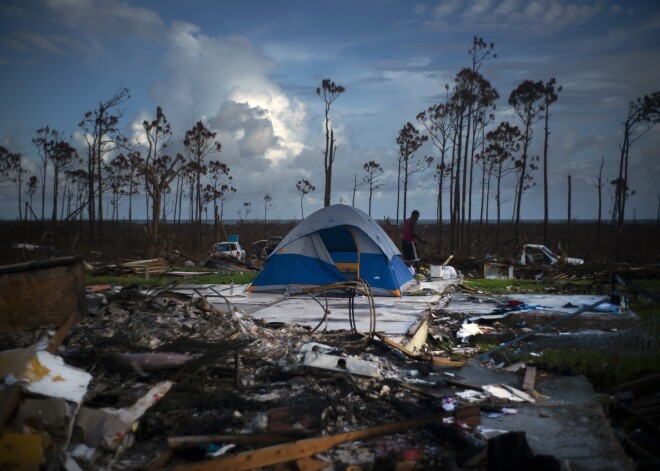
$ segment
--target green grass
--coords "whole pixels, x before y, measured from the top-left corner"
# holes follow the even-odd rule
[[[465,279],[463,285],[469,288],[493,294],[522,293],[521,292],[536,294],[543,294],[553,290],[561,290],[562,286],[561,282],[554,282],[545,280],[541,281],[525,279]]]
[[[188,277],[160,275],[150,275],[148,280],[144,276],[132,275],[99,275],[97,276],[86,273],[85,285],[102,285],[106,284],[122,286],[142,285],[143,286],[163,286],[171,283],[184,284],[246,284],[251,282],[257,274],[253,272],[237,272],[229,274],[218,274],[215,272],[209,272],[208,274]]]
[[[660,371],[660,358],[656,350],[645,353],[577,348],[549,350],[541,352],[541,356],[532,356],[528,354],[513,355],[510,349],[505,354],[507,363],[513,363],[517,361],[526,361],[539,365],[543,368],[552,372],[570,374],[583,374],[588,378],[596,390],[603,391],[618,384],[631,380],[644,374]],[[464,286],[491,294],[524,293],[547,293],[549,288],[562,289],[562,282],[508,279],[471,279],[464,281]],[[637,315],[646,332],[660,343],[660,304],[651,302],[642,298],[632,299],[630,307]],[[649,280],[635,280],[634,284],[652,292],[660,292],[660,280],[653,279]],[[490,351],[496,345],[477,342],[480,352]]]
[[[543,369],[561,374],[582,374],[586,376],[597,391],[604,391],[619,384],[629,381],[642,375],[659,371],[659,358],[657,353],[619,353],[615,352],[589,349],[565,349],[544,351],[540,357],[533,357],[529,355],[522,355],[512,361],[527,361],[540,365]]]

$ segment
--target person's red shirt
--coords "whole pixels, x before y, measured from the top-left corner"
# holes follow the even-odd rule
[[[403,224],[403,240],[408,241],[415,242],[415,235],[414,230],[415,222],[412,217],[405,220]]]

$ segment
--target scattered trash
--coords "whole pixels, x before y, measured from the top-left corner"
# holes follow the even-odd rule
[[[381,377],[379,366],[377,363],[349,357],[330,355],[314,351],[307,351],[304,357],[304,365],[315,368],[320,368],[343,373],[348,373],[362,376],[373,377]]]
[[[480,347],[465,344],[474,335],[494,335],[503,330],[520,328],[501,325],[503,317],[486,326],[461,320],[476,318],[474,313],[462,317],[444,314],[437,294],[415,297],[415,303],[404,298],[377,298],[368,306],[367,297],[330,299],[326,292],[314,299],[299,292],[290,295],[248,294],[235,286],[200,287],[188,294],[178,289],[146,290],[105,285],[87,287],[83,316],[76,317],[54,352],[49,336],[35,346],[32,331],[8,332],[3,344],[14,346],[0,353],[0,372],[4,387],[3,404],[14,396],[16,407],[4,421],[0,445],[13,447],[17,454],[3,456],[0,464],[22,469],[47,465],[71,471],[94,469],[250,469],[272,466],[295,466],[299,469],[380,469],[390,465],[400,469],[485,469],[487,456],[499,455],[490,448],[508,449],[504,438],[531,415],[548,424],[562,414],[562,408],[544,409],[548,396],[560,389],[547,388],[534,365],[474,361]],[[358,329],[314,331],[313,327],[276,318],[262,320],[245,312],[259,307],[279,305],[306,315],[316,309],[315,325],[327,310],[332,317],[347,317],[352,302],[355,323],[374,314],[379,323],[373,333]],[[547,303],[524,299],[475,299],[473,306],[482,306],[489,315],[495,308],[525,314]],[[395,321],[415,317],[414,329],[397,338],[390,335],[381,315],[387,308]],[[523,436],[511,440],[528,463],[537,463],[545,455],[529,451]],[[634,396],[619,396],[616,407],[629,408],[644,420]],[[633,444],[643,440],[632,433],[626,438]],[[120,268],[144,269],[152,263]],[[601,438],[608,449],[619,445]]]
[[[464,323],[456,334],[456,337],[460,339],[464,342],[466,342],[468,337],[476,335],[483,333],[478,324],[474,323]]]
[[[93,377],[85,371],[72,367],[65,364],[62,358],[45,351],[32,348],[5,351],[0,353],[0,377],[4,379],[4,383],[9,386],[16,383],[22,383],[27,391],[49,397],[61,398],[80,404],[87,390],[87,386]]]

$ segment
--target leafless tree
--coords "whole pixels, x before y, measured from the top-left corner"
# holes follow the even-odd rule
[[[195,183],[195,240],[200,241],[201,239],[202,217],[201,213],[202,199],[202,175],[206,173],[207,166],[204,160],[213,153],[220,153],[222,144],[214,140],[218,133],[208,130],[200,119],[192,129],[186,131],[183,142],[184,146],[184,151],[194,173]],[[216,210],[213,214],[218,214]]]
[[[153,245],[159,244],[161,211],[163,202],[163,197],[171,182],[176,178],[178,165],[183,161],[183,156],[179,154],[173,158],[165,153],[172,135],[171,127],[160,105],[156,111],[156,117],[152,121],[144,120],[143,125],[147,141],[147,158],[142,158],[139,152],[131,153],[131,159],[133,164],[145,181],[145,187],[151,201],[151,214],[150,235]]]
[[[549,213],[548,182],[548,152],[549,129],[550,105],[558,100],[558,93],[562,91],[562,87],[560,86],[556,88],[556,80],[553,76],[544,86],[544,103],[543,107],[545,112],[544,119],[544,141],[543,164],[544,199],[544,219],[543,242],[546,246],[548,243],[548,217]]]
[[[153,245],[158,246],[160,234],[159,230],[161,213],[162,196],[176,176],[176,170],[177,164],[184,160],[183,156],[179,154],[174,158],[167,155],[157,155],[151,158],[149,163],[141,157],[139,152],[135,152],[131,154],[134,164],[140,174],[144,177],[146,184],[146,189],[151,199],[152,217],[150,227],[150,235]]]
[[[357,177],[357,173],[354,173],[354,183],[352,195],[352,206],[355,207],[355,204],[356,194],[359,187],[362,186],[363,181],[358,181]]]
[[[519,246],[520,238],[520,219],[523,194],[530,186],[532,171],[535,167],[532,161],[536,159],[528,155],[530,145],[533,138],[533,126],[539,120],[540,114],[544,111],[545,95],[545,84],[541,81],[534,82],[530,80],[525,80],[515,89],[511,93],[508,102],[523,124],[522,141],[522,155],[516,163],[518,170],[518,180],[516,188],[515,221],[515,241]]]
[[[224,211],[226,203],[233,199],[236,193],[237,193],[237,189],[232,185],[233,178],[230,176],[227,181],[227,182],[220,186],[219,191],[218,199],[220,202],[219,223],[222,224],[224,215]]]
[[[604,156],[602,156],[601,162],[595,186],[597,190],[598,196],[598,212],[597,221],[596,242],[596,246],[600,247],[601,222],[602,220],[602,190],[604,186],[602,175],[604,164]]]
[[[19,221],[23,221],[22,210],[22,191],[23,183],[29,171],[22,166],[22,157],[20,153],[11,153],[7,148],[0,146],[0,186],[5,183],[11,183],[18,189],[18,209]],[[25,214],[25,219],[27,219],[27,214]]]
[[[417,121],[424,126],[429,136],[439,155],[439,161],[436,166],[436,171],[434,177],[438,183],[436,217],[436,242],[440,251],[441,249],[442,241],[441,237],[443,220],[443,195],[445,187],[445,180],[449,177],[451,182],[452,167],[447,155],[450,151],[454,128],[453,124],[451,104],[449,100],[445,103],[437,104],[430,107],[425,111],[417,114]],[[449,88],[446,84],[445,90],[448,95]]]
[[[52,162],[52,156],[56,143],[60,141],[61,137],[59,132],[47,126],[37,129],[37,136],[31,140],[31,141],[39,156],[41,161],[40,173],[41,187],[41,222],[45,222],[45,199],[47,183],[48,169],[49,162]]]
[[[379,189],[384,185],[379,181],[379,178],[384,172],[381,165],[375,161],[372,160],[364,164],[363,169],[367,174],[362,180],[364,184],[368,185],[369,189],[368,210],[368,215],[371,216],[372,204],[372,199],[373,191]]]
[[[89,241],[93,242],[95,238],[95,226],[98,216],[98,232],[99,242],[102,242],[103,232],[103,194],[102,163],[106,155],[110,155],[121,147],[127,147],[128,139],[119,131],[119,122],[124,113],[120,107],[130,99],[129,89],[121,86],[110,99],[99,103],[98,108],[93,111],[86,112],[79,126],[83,131],[87,143],[88,209]],[[98,199],[98,208],[95,200]]]
[[[133,165],[130,160],[124,154],[120,154],[104,165],[104,176],[107,186],[111,193],[110,203],[112,207],[112,220],[114,224],[115,234],[118,230],[119,210],[121,198],[130,195],[131,190],[132,172]]]
[[[264,225],[267,221],[267,211],[273,207],[272,202],[272,196],[268,193],[266,193],[263,198],[264,202]]]
[[[332,169],[336,154],[336,148],[334,135],[334,131],[330,123],[330,119],[329,114],[331,105],[345,90],[343,86],[336,84],[328,78],[322,80],[322,85],[316,89],[316,94],[323,99],[325,106],[324,110],[325,122],[325,140],[324,163],[325,180],[324,201],[324,207],[330,206],[331,196]]]
[[[567,177],[568,182],[567,205],[567,248],[570,254],[571,246],[571,231],[572,213],[571,209],[572,199],[572,178],[570,174]]]
[[[310,181],[306,179],[303,179],[298,181],[296,185],[297,191],[301,198],[300,197],[301,214],[301,218],[304,219],[303,198],[308,194],[315,191],[315,186],[312,185]]]
[[[58,193],[62,182],[61,180],[61,176],[78,157],[77,151],[68,143],[62,140],[60,140],[54,144],[50,157],[53,165],[53,195],[52,214],[51,221],[54,227],[57,220],[57,209]]]
[[[490,171],[495,179],[496,185],[495,193],[494,197],[496,202],[497,212],[496,237],[496,249],[499,250],[500,242],[501,207],[503,202],[501,190],[501,184],[504,177],[509,174],[515,171],[514,160],[515,162],[515,155],[520,151],[520,141],[522,137],[518,126],[512,126],[507,122],[502,122],[496,129],[487,133],[486,138],[489,143],[484,152],[484,160],[488,163],[483,167]]]
[[[32,213],[34,216],[34,213],[32,209],[33,205],[33,197],[36,192],[39,185],[39,181],[37,175],[31,175],[28,181],[28,186],[27,184],[26,192],[30,199],[29,206]],[[28,215],[26,210],[25,218],[28,219]]]
[[[618,178],[611,182],[614,186],[615,190],[614,207],[612,213],[613,222],[616,221],[615,250],[617,258],[621,258],[623,245],[625,210],[627,199],[631,193],[628,183],[629,155],[632,145],[660,121],[660,91],[642,97],[628,103],[628,114],[623,123],[624,125],[623,141],[620,145],[620,154]]]
[[[403,220],[407,215],[407,194],[410,178],[413,174],[421,172],[429,167],[433,161],[433,157],[428,156],[418,161],[413,166],[411,163],[418,149],[429,139],[427,135],[421,133],[408,121],[400,131],[396,141],[399,147],[397,156],[401,173],[400,179],[403,184]],[[399,199],[397,194],[397,227],[399,218]]]
[[[214,240],[218,240],[219,230],[218,226],[222,219],[222,215],[224,208],[219,212],[218,207],[218,200],[222,207],[226,201],[230,194],[232,197],[236,190],[234,189],[233,194],[230,189],[233,179],[230,174],[230,169],[228,165],[219,161],[209,161],[209,175],[211,180],[212,196],[212,200],[214,204]]]

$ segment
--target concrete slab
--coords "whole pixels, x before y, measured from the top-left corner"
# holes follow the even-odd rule
[[[598,398],[588,380],[582,376],[554,376],[537,378],[535,390],[542,395],[535,404],[525,403],[518,403],[506,406],[518,409],[516,414],[497,417],[481,417],[481,430],[491,431],[485,434],[490,437],[502,432],[524,431],[530,446],[535,453],[548,454],[570,461],[571,471],[601,471],[610,470],[631,471],[635,468],[632,460],[626,455],[614,434],[604,414]],[[482,367],[471,363],[460,369],[453,371],[459,381],[478,386],[486,384],[504,384],[517,388],[521,387],[522,376]]]
[[[304,325],[312,328],[317,326],[324,316],[325,297],[316,293],[315,299],[308,295],[297,294],[288,296],[283,293],[253,293],[245,291],[246,285],[212,285],[192,286],[181,285],[169,291],[192,297],[204,296],[209,302],[219,309],[226,310],[228,303],[235,308],[265,322],[276,322]],[[368,332],[374,330],[393,337],[400,337],[407,334],[412,336],[411,328],[419,324],[419,320],[431,308],[446,303],[438,293],[397,297],[375,296],[374,303],[376,313],[375,326],[371,320],[367,296],[359,296],[355,297],[355,317],[356,329],[360,332]],[[350,330],[351,326],[348,311],[348,297],[328,296],[327,300],[330,313],[320,329],[328,331]],[[451,284],[452,280],[435,280],[421,283],[421,289],[439,292]]]
[[[469,295],[462,293],[452,294],[449,304],[437,310],[440,314],[463,320],[491,314],[500,304],[504,304],[510,301],[520,301],[533,308],[528,310],[511,311],[497,321],[507,324],[513,325],[524,321],[529,325],[542,325],[560,318],[575,311],[584,306],[592,304],[603,298],[603,296],[577,295],[556,295],[552,294],[544,295],[518,294],[490,296],[482,295]],[[613,329],[624,329],[634,327],[638,321],[636,314],[629,310],[624,312],[609,312],[591,311],[585,312],[561,324],[561,328],[568,329],[602,328]]]
[[[374,298],[375,304],[376,318],[373,326],[370,318],[369,305],[367,299],[363,296],[355,298],[355,317],[356,329],[360,332],[378,331],[391,335],[402,335],[407,333],[409,329],[429,307],[429,303],[405,302],[391,298]],[[269,322],[276,322],[293,323],[315,327],[322,320],[324,313],[322,307],[309,297],[292,297],[251,313],[252,317]],[[328,298],[328,307],[330,312],[325,323],[320,330],[334,331],[341,330],[350,330],[348,298]],[[321,297],[320,302],[325,303]]]

